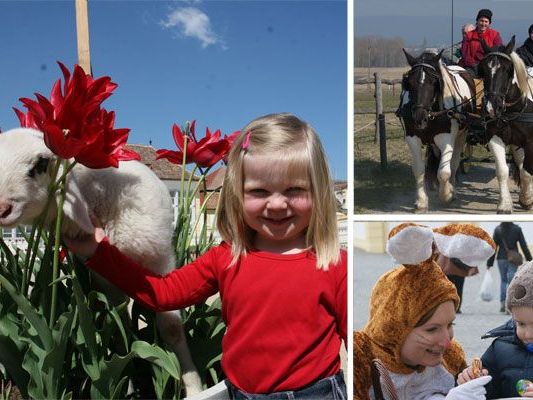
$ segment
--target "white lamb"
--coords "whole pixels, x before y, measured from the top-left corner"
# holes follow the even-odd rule
[[[165,275],[175,268],[175,258],[171,242],[173,213],[170,196],[166,187],[148,167],[137,161],[120,162],[119,168],[89,169],[78,163],[69,174],[68,190],[64,207],[63,235],[72,237],[95,231],[89,215],[94,216],[104,227],[109,240],[125,254],[157,274]],[[42,133],[33,129],[17,128],[0,134],[0,227],[9,228],[19,225],[30,225],[43,211],[47,200],[51,161],[56,156],[45,146]],[[176,353],[182,368],[184,385],[188,396],[202,391],[201,381],[193,363],[187,346],[179,311],[157,313],[158,328],[162,337]],[[55,202],[47,217],[50,222],[56,214]],[[123,274],[127,280],[127,271]]]

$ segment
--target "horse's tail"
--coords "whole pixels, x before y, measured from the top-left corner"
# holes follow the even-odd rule
[[[425,185],[428,190],[435,190],[439,184],[437,175],[440,163],[441,154],[439,150],[437,154],[435,151],[434,146],[428,145],[426,148],[426,163],[424,179],[425,181]]]

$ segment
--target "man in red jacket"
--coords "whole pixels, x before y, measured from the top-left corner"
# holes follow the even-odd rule
[[[463,39],[461,50],[462,58],[459,62],[460,65],[477,75],[477,66],[484,56],[484,52],[481,43],[482,38],[489,47],[503,44],[499,32],[491,28],[492,12],[488,9],[481,9],[478,13],[476,20],[476,29],[467,33]]]

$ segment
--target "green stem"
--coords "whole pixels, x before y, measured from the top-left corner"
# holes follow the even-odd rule
[[[183,196],[184,186],[183,184],[185,180],[186,163],[187,149],[188,136],[186,135],[185,134],[184,140],[183,157],[182,159],[180,188],[180,194],[178,206],[178,209],[181,210],[184,203],[183,202]]]
[[[61,160],[56,160],[52,172],[48,189],[48,195],[46,204],[44,210],[38,218],[37,222],[32,229],[32,233],[28,242],[28,249],[32,249],[26,252],[24,273],[22,289],[23,287],[23,293],[28,294],[29,286],[34,267],[35,261],[38,251],[39,245],[41,238],[44,224],[48,215],[49,208],[53,199],[54,199],[56,188],[56,178],[61,164]],[[38,235],[33,236],[36,229]]]
[[[195,165],[191,173],[187,182],[187,186],[186,193],[187,194],[186,199],[187,199],[184,210],[183,209],[184,213],[185,211],[189,212],[192,201],[194,198],[197,192],[198,185],[200,181],[196,184],[196,187],[193,193],[191,195],[190,189],[192,182],[192,181],[195,176],[197,169],[198,171],[198,167],[195,163]],[[204,177],[202,176],[201,176],[200,180]]]
[[[202,182],[202,184],[204,195],[204,203],[202,206],[207,203],[208,199],[212,196],[211,195],[207,196],[207,190],[206,181],[205,178]],[[204,219],[203,227],[203,231],[202,234],[204,232],[207,224],[207,213],[206,209],[202,212]],[[202,176],[206,176],[210,168],[210,166],[202,175]],[[203,241],[203,237],[201,237],[200,241]],[[204,236],[204,234],[201,235]]]
[[[214,231],[216,227],[217,218],[219,211],[221,203],[221,193],[219,190],[219,195],[217,201],[215,212],[215,218],[213,218],[213,222],[211,227],[210,236],[212,237]]]
[[[211,192],[208,196],[207,195],[200,209],[200,215],[196,218],[195,223],[190,235],[187,235],[187,239],[185,248],[187,248],[190,246],[190,242],[192,238],[193,234],[196,230],[200,220],[202,217],[202,215],[206,218],[207,215],[206,210],[208,200],[213,196],[215,192]],[[206,221],[204,218],[204,223],[205,225]]]
[[[59,257],[61,238],[61,229],[63,218],[63,207],[66,193],[67,181],[66,179],[69,168],[69,161],[64,159],[63,164],[65,173],[63,174],[58,182],[58,187],[60,191],[60,195],[58,200],[56,221],[55,228],[54,254],[53,258],[52,287],[52,294],[49,327],[52,328],[55,322],[55,318],[57,305],[57,296],[58,284],[57,280],[59,275]]]

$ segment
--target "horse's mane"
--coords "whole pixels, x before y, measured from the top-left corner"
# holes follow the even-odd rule
[[[461,93],[459,93],[455,85],[453,84],[451,74],[445,64],[439,59],[439,67],[443,82],[443,94],[442,92],[443,101],[446,97],[450,97],[461,101],[462,97]]]
[[[518,86],[521,92],[521,95],[523,99],[527,97],[528,93],[530,93],[533,95],[532,91],[531,86],[533,79],[530,78],[527,72],[525,65],[523,61],[518,54],[513,51],[510,55],[518,83]]]

